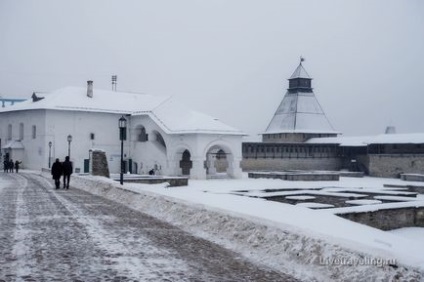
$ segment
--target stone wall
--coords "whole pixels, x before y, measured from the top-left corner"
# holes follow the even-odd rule
[[[268,133],[262,135],[262,141],[266,143],[270,142],[273,143],[302,143],[309,139],[314,138],[332,137],[336,137],[337,135],[338,134],[312,133]]]
[[[110,176],[106,154],[104,151],[97,150],[93,150],[91,156],[92,164],[91,172],[92,175],[108,177],[109,178]]]
[[[370,176],[381,177],[391,177],[398,178],[403,173],[417,173],[424,174],[424,154],[389,154],[379,155],[368,155],[368,167]]]
[[[341,217],[363,224],[376,228],[383,230],[389,230],[406,227],[424,227],[424,208],[420,207],[421,208],[410,208],[388,209],[384,209],[371,212],[354,213],[344,214],[339,214]]]
[[[241,166],[244,171],[271,171],[294,170],[329,170],[333,171],[336,170],[340,170],[342,165],[342,160],[339,158],[302,158],[280,159],[261,158],[253,159],[243,159],[241,162]]]

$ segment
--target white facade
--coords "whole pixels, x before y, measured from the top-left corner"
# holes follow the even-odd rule
[[[91,149],[100,149],[106,152],[110,173],[120,173],[121,142],[119,136],[118,120],[123,115],[127,120],[127,139],[124,143],[124,159],[127,163],[127,167],[132,173],[147,174],[152,168],[159,174],[175,176],[186,175],[194,179],[203,179],[215,176],[219,172],[235,178],[241,177],[240,161],[242,157],[241,152],[241,140],[243,133],[209,116],[189,110],[183,105],[168,97],[157,97],[150,95],[94,90],[91,98],[86,89],[72,87],[54,91],[40,100],[29,100],[0,110],[0,134],[2,154],[9,153],[11,158],[21,160],[23,168],[38,170],[49,166],[57,158],[63,161],[69,150],[76,171],[87,172]],[[67,139],[68,135],[72,136],[70,147]]]

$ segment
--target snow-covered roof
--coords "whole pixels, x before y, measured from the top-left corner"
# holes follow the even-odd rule
[[[54,110],[76,111],[109,113],[139,115],[148,115],[157,122],[162,129],[169,134],[188,133],[209,133],[239,135],[245,135],[241,131],[225,124],[217,119],[207,115],[191,110],[171,97],[167,96],[156,96],[145,94],[101,90],[93,89],[94,94],[91,98],[87,96],[87,89],[82,87],[65,87],[44,95],[44,99],[39,100],[35,102],[31,99],[25,101],[6,108],[0,109],[0,112],[7,112],[39,109]]]
[[[300,92],[298,93],[286,93],[273,118],[267,128],[265,133],[330,133],[334,134],[339,133],[334,130],[321,107],[313,92]]]
[[[303,67],[302,64],[301,62],[294,72],[290,78],[291,79],[299,78],[303,78],[312,79]]]
[[[320,144],[338,144],[345,147],[355,147],[366,146],[372,144],[424,144],[424,133],[410,133],[408,134],[384,134],[373,136],[365,136],[347,137],[341,136],[335,137],[317,138],[313,138],[309,139],[306,143]]]

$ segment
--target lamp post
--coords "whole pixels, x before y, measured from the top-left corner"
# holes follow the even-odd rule
[[[49,148],[49,154],[48,167],[51,168],[51,150],[52,144],[51,140],[48,144]]]
[[[126,133],[127,121],[124,116],[120,116],[122,117],[119,119],[120,140],[121,140],[121,161],[120,180],[120,184],[123,185],[123,176],[124,170],[123,151],[123,141],[126,140]]]
[[[68,145],[68,155],[70,158],[70,151],[72,139],[72,135],[68,135],[67,137]]]

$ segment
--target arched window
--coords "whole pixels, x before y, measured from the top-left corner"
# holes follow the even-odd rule
[[[8,140],[11,140],[12,138],[12,124],[9,124],[8,127],[8,134],[7,137],[8,135]]]
[[[137,129],[137,141],[141,142],[145,142],[148,141],[148,133],[147,135],[146,130],[144,126],[139,126]]]
[[[24,124],[22,123],[20,123],[19,132],[19,140],[23,140],[24,138]]]
[[[166,144],[161,134],[157,132],[156,133],[156,141],[165,148],[166,148]]]

